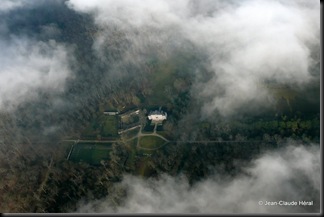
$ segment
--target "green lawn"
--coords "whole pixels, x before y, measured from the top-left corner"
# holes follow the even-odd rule
[[[166,86],[172,85],[172,81],[174,80],[174,74],[175,68],[173,64],[169,62],[165,62],[167,63],[161,63],[155,68],[155,72],[150,75],[150,79],[154,85],[152,88],[152,92],[153,94],[149,96],[146,96],[146,104],[149,105],[158,105],[165,104],[171,100],[166,96],[165,91]]]
[[[75,145],[74,146],[72,152],[70,156],[69,160],[76,161],[81,161],[81,160],[86,162],[90,162],[91,160],[91,145],[87,144],[77,144]]]
[[[195,66],[200,60],[201,56],[197,56],[191,52],[181,51],[179,53],[175,53],[168,59],[164,61],[158,60],[153,58],[151,61],[152,63],[153,72],[149,76],[150,83],[155,85],[152,85],[152,94],[145,97],[145,104],[150,106],[157,105],[167,105],[168,103],[172,103],[172,99],[173,95],[178,93],[175,89],[174,84],[176,79],[180,78],[184,81],[192,72],[194,74]],[[187,84],[183,86],[187,86]]]
[[[74,162],[79,162],[81,161],[86,162],[90,164],[96,164],[94,165],[100,164],[101,159],[102,160],[108,160],[109,158],[109,153],[111,149],[112,145],[111,143],[106,143],[100,144],[96,143],[80,143],[75,145],[70,156],[69,160],[76,161]]]
[[[118,136],[118,117],[116,116],[111,116],[105,115],[102,127],[101,134],[104,137],[114,137]]]
[[[161,147],[165,142],[164,140],[156,136],[145,136],[140,138],[140,147],[145,148],[153,149]]]

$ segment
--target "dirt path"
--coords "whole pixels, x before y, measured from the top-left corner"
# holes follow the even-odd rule
[[[141,126],[139,131],[136,137],[138,138],[137,143],[137,148],[148,150],[156,150],[162,147],[168,143],[169,141],[169,140],[162,136],[156,133],[157,124],[155,124],[154,128],[153,133],[142,133],[142,126]],[[141,137],[145,137],[146,136],[155,136],[160,138],[164,140],[165,142],[164,144],[159,147],[153,149],[141,147],[139,142]]]
[[[49,174],[53,164],[53,156],[52,156],[50,161],[48,165],[47,166],[47,170],[43,180],[40,185],[38,189],[36,194],[34,195],[38,200],[40,199],[40,195],[44,189],[44,185],[45,186],[49,176]]]
[[[84,143],[109,143],[113,142],[120,141],[119,139],[113,140],[83,140],[77,139],[75,140],[61,140],[64,142],[69,142]]]

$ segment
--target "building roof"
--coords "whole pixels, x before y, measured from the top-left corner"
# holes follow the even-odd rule
[[[106,111],[102,113],[105,113],[103,114],[114,115],[119,114],[119,112],[117,111]]]
[[[155,111],[151,111],[148,116],[148,119],[154,121],[162,121],[167,119],[167,113],[163,111],[159,110],[160,111],[156,110]]]

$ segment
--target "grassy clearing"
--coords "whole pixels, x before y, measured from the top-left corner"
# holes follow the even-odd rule
[[[150,77],[151,83],[155,84],[152,88],[153,95],[147,96],[145,100],[147,105],[158,105],[165,104],[171,100],[166,96],[165,91],[166,86],[170,85],[170,81],[173,81],[175,77],[174,73],[175,69],[174,65],[169,62],[157,66],[155,73],[154,71]]]
[[[143,136],[145,137],[141,137],[139,142],[140,146],[140,147],[144,148],[153,149],[161,147],[165,142],[164,140],[156,136]]]
[[[112,147],[112,143],[105,143],[101,144],[95,143],[80,143],[75,145],[70,156],[69,160],[77,162],[81,161],[96,165],[100,164],[101,159],[102,160],[108,160],[109,158],[109,153]]]
[[[118,135],[118,117],[116,116],[111,116],[105,115],[102,127],[101,134],[104,137],[117,137]]]
[[[187,80],[191,80],[194,72],[198,62],[204,59],[201,54],[197,55],[197,50],[189,49],[186,51],[176,52],[171,56],[167,59],[163,60],[152,59],[150,65],[152,65],[153,71],[148,78],[152,86],[152,93],[150,96],[146,96],[144,101],[147,106],[161,105],[165,105],[172,104],[172,98],[175,96],[173,95],[178,93],[177,88],[177,84],[176,80],[180,77],[183,82],[183,88],[190,84],[183,81]]]

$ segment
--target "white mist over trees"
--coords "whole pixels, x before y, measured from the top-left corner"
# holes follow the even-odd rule
[[[0,7],[0,211],[23,212],[76,212],[100,212],[135,213],[148,212],[171,213],[260,213],[319,212],[320,162],[319,152],[320,128],[319,124],[320,48],[320,5],[318,1],[304,0],[291,1],[275,0],[90,0],[2,0]],[[109,163],[96,166],[66,160],[67,148],[59,143],[66,138],[79,139],[88,126],[95,128],[94,138],[103,139],[99,133],[103,114],[106,104],[119,109],[132,105],[147,112],[154,102],[169,109],[168,119],[163,128],[170,138],[171,143],[149,154],[145,155],[131,143],[119,141],[112,145]],[[305,207],[261,206],[257,202],[267,200],[314,200],[314,206]],[[296,98],[293,112],[283,93],[278,100],[267,85],[282,86],[296,92],[284,94]],[[141,118],[144,124],[146,117],[144,113]],[[186,143],[186,141],[201,141],[198,143]]]
[[[161,52],[170,48],[171,35],[184,40],[188,40],[204,50],[208,55],[207,65],[214,74],[208,82],[197,80],[194,86],[194,95],[204,102],[201,111],[203,116],[210,115],[217,110],[221,115],[226,116],[233,114],[249,104],[254,104],[247,109],[253,110],[271,105],[271,95],[262,85],[265,80],[281,84],[287,84],[299,88],[311,81],[318,78],[311,75],[310,66],[319,62],[319,56],[312,56],[311,51],[320,44],[320,23],[319,2],[313,1],[255,1],[251,0],[241,1],[191,1],[187,0],[175,1],[160,0],[156,1],[93,1],[71,0],[66,4],[75,10],[91,14],[99,28],[105,30],[109,25],[114,25],[122,31],[130,32],[131,49],[139,50],[148,45],[152,44],[161,46]],[[97,38],[95,49],[100,50],[105,46],[103,42],[110,39],[109,35],[103,34]],[[149,30],[155,36],[148,39],[147,34]],[[133,38],[135,29],[138,36]],[[138,52],[131,57],[135,59]]]
[[[11,111],[15,110],[19,104],[37,98],[38,92],[42,90],[53,92],[63,92],[66,79],[73,75],[69,66],[73,59],[70,52],[64,45],[51,41],[48,43],[33,41],[32,39],[24,38],[14,38],[8,41],[0,41],[1,55],[0,60],[1,64],[0,79],[0,110]]]
[[[288,213],[309,212],[316,209],[319,213],[320,203],[319,193],[320,189],[320,154],[317,146],[311,146],[307,148],[300,146],[295,141],[291,141],[289,146],[281,150],[266,153],[253,161],[250,166],[244,168],[244,175],[239,176],[234,179],[228,179],[215,175],[209,177],[190,187],[185,177],[181,176],[173,177],[166,175],[162,175],[158,178],[143,179],[138,177],[126,175],[124,177],[120,189],[125,189],[127,195],[125,201],[121,204],[116,206],[113,202],[113,198],[108,196],[106,199],[99,200],[88,203],[80,202],[78,212],[95,213],[117,213],[121,214],[138,213],[191,213],[211,214],[252,213]],[[275,206],[259,205],[259,201],[266,202],[275,202],[280,200],[288,202],[297,201],[313,201],[313,206]]]

